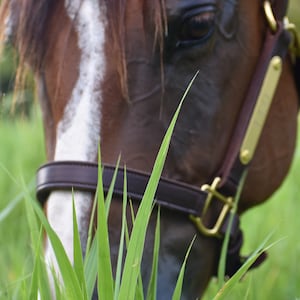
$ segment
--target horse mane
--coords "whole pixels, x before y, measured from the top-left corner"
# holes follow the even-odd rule
[[[0,7],[0,36],[1,46],[3,46],[7,29],[7,19],[10,18],[13,23],[13,32],[11,37],[11,41],[18,52],[18,69],[16,83],[18,83],[23,76],[25,65],[29,65],[33,71],[37,71],[42,67],[43,61],[48,49],[51,49],[51,45],[48,45],[46,40],[48,23],[58,7],[62,0],[2,0]],[[127,72],[125,42],[125,33],[126,11],[129,0],[105,0],[108,16],[108,25],[112,33],[113,43],[119,50],[119,66],[118,71],[123,92],[127,99],[128,94],[127,87]],[[162,56],[164,35],[166,31],[166,17],[164,0],[152,0],[149,2],[146,0],[140,0],[142,14],[144,18],[149,17],[149,13],[146,6],[150,3],[153,8],[151,15],[152,22],[155,24],[155,32],[154,43],[159,45],[162,63]]]
[[[20,64],[21,65],[27,61],[33,69],[40,67],[43,58],[46,51],[45,32],[47,28],[47,23],[59,0],[41,0],[37,1],[33,0],[27,0],[23,1],[15,0],[4,0],[1,6],[0,16],[2,21],[0,25],[0,34],[1,40],[5,39],[6,23],[7,18],[10,18],[13,23],[13,32],[11,37],[11,41],[18,52]]]
[[[14,77],[14,90],[11,110],[14,111],[16,103],[23,100],[23,92],[26,88],[29,77],[30,69],[35,70],[41,67],[43,57],[46,51],[45,35],[46,25],[50,13],[57,3],[57,0],[47,1],[49,0],[41,0],[37,1],[33,0],[26,0],[22,1],[18,0],[2,0],[0,6],[0,58],[6,45],[12,45],[15,50],[15,63],[16,71]]]

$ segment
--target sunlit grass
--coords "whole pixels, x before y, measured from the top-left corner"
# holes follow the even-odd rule
[[[21,179],[22,177],[33,191],[35,178],[35,171],[38,166],[44,159],[45,154],[43,142],[41,122],[35,119],[32,121],[0,122],[0,189],[1,193],[0,200],[0,300],[7,294],[7,299],[12,299],[14,295],[18,295],[24,279],[31,277],[33,256],[32,258],[31,245],[23,198],[22,194]]]
[[[134,220],[132,229],[127,239],[127,248],[123,263],[118,264],[116,282],[114,281],[110,259],[110,251],[107,221],[109,207],[105,203],[102,182],[102,172],[100,167],[98,174],[97,206],[98,224],[94,240],[86,250],[86,256],[82,258],[82,252],[76,219],[76,212],[73,204],[74,266],[69,262],[61,242],[49,224],[40,206],[31,196],[27,186],[21,178],[21,187],[23,196],[25,200],[25,210],[30,234],[33,259],[33,268],[26,281],[21,279],[22,284],[19,295],[26,299],[36,299],[39,291],[42,299],[50,299],[50,287],[47,280],[47,274],[42,255],[42,231],[46,231],[53,247],[63,282],[62,287],[53,272],[56,299],[90,299],[97,276],[102,279],[98,281],[98,291],[100,299],[117,299],[121,300],[136,299],[144,299],[138,283],[140,276],[140,267],[142,259],[144,243],[148,223],[152,210],[154,196],[165,161],[170,141],[179,111],[179,107],[164,138],[144,195]],[[156,277],[155,269],[157,269],[157,251],[153,258],[153,273],[148,292],[149,300],[154,298],[156,287],[155,281]],[[179,279],[174,291],[173,299],[180,299],[185,263],[183,261],[183,266],[179,275]],[[125,213],[127,198],[126,193],[126,177],[124,177],[123,218]],[[120,244],[124,244],[127,222],[123,219],[123,225]],[[90,273],[93,264],[97,266],[97,272],[92,276],[85,276]],[[11,298],[10,292],[7,287],[1,295]],[[156,249],[159,239],[159,230],[156,230],[155,245]],[[121,248],[120,263],[123,258],[123,248]],[[15,184],[19,181],[9,174]],[[106,199],[106,203],[110,203],[110,199]],[[99,163],[101,164],[100,158],[99,154]],[[89,262],[92,257],[92,263]]]
[[[23,286],[29,286],[33,275],[34,263],[33,245],[30,236],[31,232],[27,219],[23,200],[19,200],[1,220],[1,214],[8,204],[15,199],[18,194],[22,192],[21,177],[27,183],[31,181],[37,167],[44,159],[43,141],[41,125],[39,119],[31,121],[19,121],[12,123],[0,123],[0,131],[1,137],[5,142],[5,147],[0,148],[1,178],[0,185],[2,193],[0,207],[0,265],[1,269],[0,276],[0,299],[26,299],[26,293]],[[295,155],[295,160],[290,173],[282,188],[265,204],[249,211],[242,218],[242,224],[245,234],[245,243],[243,252],[247,254],[257,248],[266,237],[274,231],[271,241],[282,240],[269,250],[269,258],[259,269],[249,272],[240,283],[235,284],[234,288],[228,299],[297,299],[300,295],[300,273],[298,267],[298,263],[300,256],[300,242],[297,231],[300,227],[298,214],[300,210],[299,193],[300,152],[297,148]],[[217,285],[213,279],[204,299],[212,299],[217,293]]]

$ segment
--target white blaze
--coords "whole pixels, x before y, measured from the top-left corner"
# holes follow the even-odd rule
[[[72,92],[72,96],[67,105],[62,119],[58,125],[55,155],[54,160],[68,160],[93,161],[96,159],[101,128],[101,95],[100,86],[104,76],[105,66],[104,46],[106,21],[102,6],[100,7],[99,0],[65,0],[65,7],[70,19],[74,22],[78,37],[78,44],[81,54],[79,65],[79,76]],[[52,192],[48,200],[47,207],[47,214],[49,222],[60,238],[71,261],[73,261],[73,235],[72,212],[72,196],[70,192]],[[76,192],[74,196],[77,215],[77,219],[82,242],[85,243],[87,238],[88,222],[86,218],[90,210],[92,204],[92,200],[89,193]],[[47,262],[57,268],[54,253],[49,241],[47,239],[46,250],[46,258]]]

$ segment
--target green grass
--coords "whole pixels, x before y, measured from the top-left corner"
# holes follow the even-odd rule
[[[11,299],[12,297],[5,297],[6,292],[11,296],[17,293],[23,278],[29,276],[32,269],[32,257],[30,249],[31,245],[30,241],[28,224],[27,223],[23,198],[19,196],[22,190],[21,183],[23,178],[33,189],[35,171],[38,166],[44,159],[45,155],[43,140],[41,123],[35,119],[32,121],[0,122],[0,139],[1,143],[0,152],[0,189],[1,193],[0,200],[0,293],[0,299]],[[12,210],[7,209],[10,203]]]
[[[36,169],[44,160],[44,149],[42,127],[39,118],[35,118],[30,121],[0,122],[1,147],[0,152],[0,172],[1,176],[0,187],[1,191],[0,212],[0,299],[22,299],[22,286],[30,284],[32,274],[34,258],[31,250],[33,246],[30,240],[30,231],[26,215],[25,203],[22,198],[18,202],[18,194],[22,192],[22,177],[27,184],[32,181]],[[300,273],[299,269],[300,247],[300,241],[298,231],[300,224],[298,216],[300,209],[300,203],[298,199],[300,187],[299,183],[300,177],[300,151],[296,150],[294,163],[290,173],[281,189],[265,204],[251,210],[242,217],[242,226],[245,232],[245,243],[243,251],[246,254],[256,249],[269,234],[274,231],[271,242],[281,240],[269,250],[269,259],[258,269],[247,274],[243,279],[241,283],[235,284],[234,288],[228,299],[300,299]],[[213,299],[217,292],[218,286],[213,279],[204,299]],[[5,210],[9,203],[17,203],[9,213]]]
[[[109,207],[106,203],[110,203],[111,199],[104,200],[101,169],[99,169],[98,179],[97,202],[98,228],[95,234],[95,238],[90,247],[86,248],[86,255],[83,259],[75,213],[75,209],[73,205],[74,239],[74,268],[70,263],[59,239],[48,223],[41,208],[31,195],[27,185],[21,177],[20,181],[25,205],[25,210],[30,233],[32,250],[33,256],[33,268],[28,270],[26,278],[20,278],[20,285],[12,288],[17,298],[30,299],[36,299],[39,291],[42,299],[50,299],[49,288],[45,266],[41,253],[42,245],[42,235],[41,225],[46,232],[52,244],[61,273],[64,284],[63,288],[57,284],[56,293],[57,299],[90,299],[96,279],[96,274],[102,279],[98,281],[98,290],[100,299],[117,299],[121,300],[136,299],[137,292],[141,291],[141,285],[137,284],[140,274],[140,267],[147,226],[152,210],[154,196],[163,167],[172,134],[180,108],[179,107],[164,138],[142,201],[135,217],[130,235],[127,239],[127,250],[124,259],[124,265],[118,263],[117,275],[117,281],[115,282],[112,275],[112,268],[110,262],[110,252],[107,223],[106,223]],[[149,291],[150,299],[155,291],[156,272],[157,266],[157,253],[153,259],[153,274]],[[184,262],[177,285],[174,291],[174,300],[180,299],[181,290],[185,264]],[[127,197],[125,175],[124,184],[123,218],[125,216]],[[6,298],[15,298],[12,292],[8,286],[1,295]],[[124,218],[121,237],[121,245],[125,239],[126,222]],[[91,276],[91,265],[98,265],[97,271]],[[123,247],[121,247],[120,258],[121,263],[123,256]],[[157,245],[159,238],[159,229],[155,239]],[[15,183],[19,181],[9,174]],[[109,192],[107,198],[113,196]],[[144,299],[141,293],[139,299]],[[100,156],[99,152],[99,162],[101,165]],[[58,283],[57,279],[53,280]]]

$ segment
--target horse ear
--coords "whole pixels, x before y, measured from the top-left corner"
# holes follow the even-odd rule
[[[232,39],[235,35],[237,31],[238,20],[237,17],[238,16],[237,11],[238,4],[237,1],[233,0],[225,0],[227,1],[223,1],[223,9],[220,10],[220,14],[218,22],[218,27],[221,34],[227,39]]]

